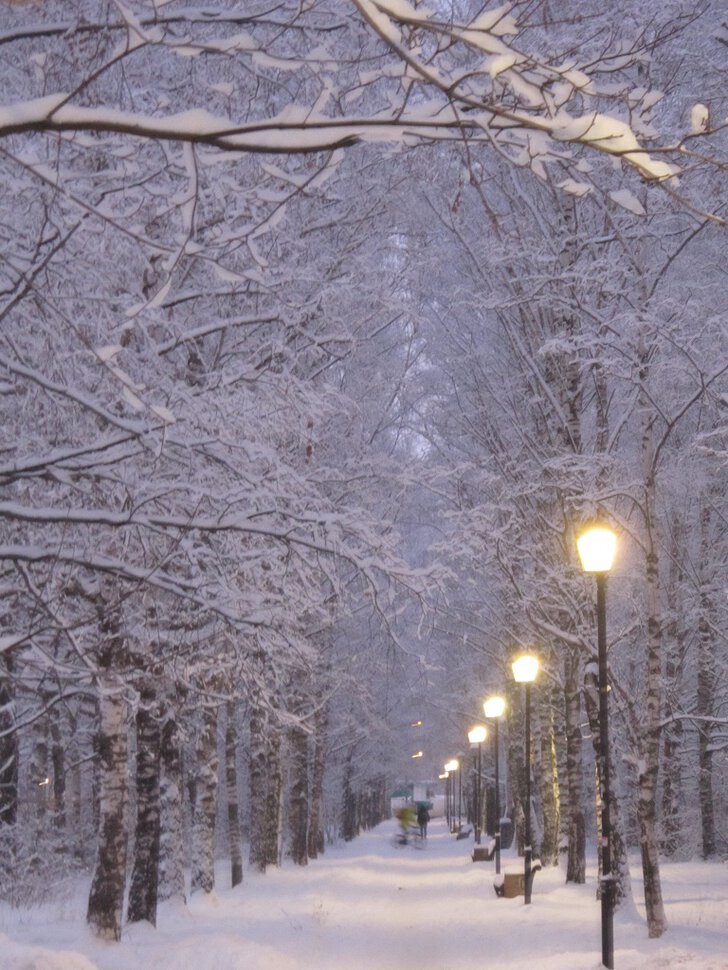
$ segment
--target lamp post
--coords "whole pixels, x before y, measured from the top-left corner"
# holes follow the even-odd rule
[[[516,682],[525,684],[525,766],[526,788],[525,825],[524,867],[524,904],[531,904],[532,829],[531,824],[531,790],[530,739],[531,729],[530,724],[531,684],[536,678],[539,667],[538,658],[530,654],[525,654],[518,657],[512,664],[513,675]]]
[[[501,845],[501,815],[499,781],[499,718],[503,715],[505,708],[505,700],[499,696],[494,696],[487,699],[483,705],[485,717],[493,720],[494,724],[495,800],[496,825],[495,832],[495,874],[501,874],[501,859],[500,855]]]
[[[608,526],[597,523],[586,528],[577,538],[577,547],[583,570],[595,575],[597,590],[597,631],[599,699],[599,773],[600,783],[602,858],[601,901],[602,964],[609,970],[613,970],[614,964],[613,916],[614,908],[614,883],[612,878],[611,855],[610,788],[608,710],[608,681],[606,619],[606,577],[612,566],[616,549],[616,535]]]
[[[476,845],[481,843],[481,820],[482,810],[480,801],[482,759],[482,743],[485,741],[487,734],[486,728],[480,724],[472,728],[468,733],[468,738],[470,743],[477,746],[477,759],[476,782],[474,788],[475,840]]]
[[[458,834],[462,829],[462,765],[464,756],[462,752],[459,752],[458,765],[459,770],[458,771]]]
[[[452,808],[450,815],[451,822],[450,827],[452,832],[454,825],[455,792],[454,781],[454,772],[458,770],[459,766],[457,759],[452,759],[444,765],[444,769],[449,773],[450,789]]]

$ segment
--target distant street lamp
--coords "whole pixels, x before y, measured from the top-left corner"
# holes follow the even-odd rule
[[[482,763],[482,743],[485,741],[487,734],[486,728],[480,724],[472,728],[468,733],[468,738],[471,745],[477,746],[477,761],[476,782],[474,788],[475,843],[480,845],[481,839],[481,820],[482,810],[480,802],[481,779]]]
[[[616,549],[616,534],[604,524],[593,524],[585,529],[577,538],[577,547],[583,570],[595,575],[597,588],[597,620],[599,707],[599,772],[600,782],[602,857],[601,902],[602,965],[610,970],[614,969],[614,941],[613,936],[614,886],[611,863],[610,778],[609,764],[608,691],[607,641],[606,630],[606,577],[612,566]]]
[[[450,789],[452,808],[450,815],[451,822],[450,826],[452,832],[454,828],[454,816],[455,798],[454,777],[453,773],[459,769],[459,763],[457,759],[452,759],[444,765],[444,769],[449,773]]]
[[[525,684],[525,758],[526,792],[525,822],[524,871],[524,904],[531,904],[532,829],[531,822],[531,762],[530,751],[531,733],[530,718],[531,696],[531,684],[536,678],[539,667],[539,659],[532,654],[525,654],[518,657],[512,664],[513,675],[516,682]]]
[[[483,705],[485,717],[494,721],[495,784],[495,808],[496,818],[495,841],[495,873],[500,875],[501,869],[501,816],[499,782],[499,720],[505,710],[505,700],[499,696],[494,696],[487,699]]]
[[[438,775],[438,780],[441,780],[445,782],[445,817],[447,820],[448,808],[448,772],[444,771]]]
[[[462,767],[464,756],[464,752],[458,752],[458,768],[459,766],[458,775],[458,832],[460,832],[462,828]]]

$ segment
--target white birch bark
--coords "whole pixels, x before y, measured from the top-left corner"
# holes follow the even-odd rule
[[[265,824],[264,843],[266,865],[280,866],[283,848],[283,769],[281,736],[279,730],[274,730],[268,741],[267,748],[268,754],[267,759],[268,773],[264,820]]]
[[[581,691],[577,681],[579,666],[578,654],[569,651],[565,659],[565,684],[566,772],[569,820],[568,825],[568,848],[566,881],[582,885],[586,881],[586,833],[583,803],[582,760],[582,742],[580,724],[581,708],[580,703]]]
[[[661,889],[656,821],[656,806],[662,718],[662,665],[661,661],[662,631],[660,603],[659,566],[656,531],[656,486],[654,456],[653,427],[655,418],[647,386],[649,373],[648,355],[644,326],[640,335],[640,379],[639,404],[642,424],[641,447],[643,475],[643,505],[645,536],[645,571],[647,624],[646,683],[638,798],[638,816],[648,934],[651,938],[660,937],[667,927]]]
[[[296,865],[307,865],[308,858],[308,736],[304,730],[298,727],[292,727],[288,733],[288,743],[291,779],[288,810],[289,850],[291,858]]]
[[[240,826],[238,790],[238,777],[236,761],[237,755],[237,740],[235,728],[236,704],[230,701],[226,706],[225,767],[225,772],[227,803],[228,838],[231,868],[231,886],[235,887],[243,882],[242,847],[242,836]]]
[[[121,938],[126,868],[127,833],[126,822],[127,792],[127,742],[126,703],[115,679],[107,676],[101,680],[98,703],[99,726],[97,735],[99,802],[98,844],[87,909],[87,923],[100,938],[117,941]]]
[[[328,724],[328,710],[326,705],[322,705],[317,712],[315,718],[315,733],[312,769],[308,842],[308,855],[310,859],[314,859],[324,851],[324,843],[323,824],[324,808],[323,803]]]
[[[176,898],[184,902],[186,898],[184,867],[184,846],[182,760],[176,716],[170,714],[162,726],[161,743],[160,818],[160,859],[158,901]]]
[[[218,778],[217,729],[217,709],[212,705],[203,707],[200,713],[201,727],[197,745],[196,790],[192,827],[192,859],[191,890],[194,894],[197,889],[209,894],[214,888],[215,830]]]
[[[159,873],[160,835],[160,740],[159,719],[154,690],[149,687],[142,691],[137,718],[136,826],[135,830],[134,853],[130,883],[127,916],[129,923],[147,921],[156,927]]]
[[[715,630],[712,599],[715,579],[709,573],[708,565],[711,561],[709,546],[711,512],[709,502],[705,499],[700,514],[701,554],[697,650],[698,656],[696,706],[698,733],[698,789],[700,813],[702,855],[706,860],[716,853],[716,832],[713,775],[713,728],[711,722],[715,715],[715,693],[717,680]]]
[[[250,835],[249,862],[252,868],[260,873],[265,872],[267,863],[266,838],[267,796],[269,781],[268,773],[267,729],[267,717],[262,707],[254,697],[250,702],[249,717],[249,768],[248,772],[249,782],[249,827]]]

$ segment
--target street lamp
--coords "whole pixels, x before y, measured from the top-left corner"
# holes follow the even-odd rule
[[[614,964],[613,916],[614,908],[614,888],[611,863],[610,781],[609,760],[607,637],[606,639],[606,577],[612,566],[616,549],[616,535],[608,526],[598,523],[585,528],[577,538],[577,547],[583,570],[595,575],[597,588],[597,624],[599,703],[599,774],[600,782],[602,858],[601,903],[602,960],[603,967],[613,970]]]
[[[452,806],[452,810],[450,814],[451,822],[451,831],[454,830],[454,818],[455,796],[454,777],[453,772],[457,771],[459,767],[459,763],[457,759],[452,759],[444,765],[444,769],[449,773],[450,787]]]
[[[472,728],[468,733],[468,738],[471,745],[477,745],[477,763],[476,782],[474,792],[475,836],[474,842],[479,845],[481,841],[481,819],[482,811],[480,801],[482,754],[481,756],[482,744],[486,739],[487,733],[486,728],[480,724]]]
[[[539,667],[539,660],[535,655],[525,654],[518,657],[512,664],[513,675],[516,682],[525,684],[525,764],[526,786],[524,866],[524,904],[531,904],[532,831],[531,826],[531,792],[530,737],[531,731],[530,724],[531,684],[536,678]]]
[[[449,818],[449,773],[443,770],[437,777],[445,782],[445,816],[448,827],[450,827]]]
[[[464,754],[462,751],[458,753],[458,764],[459,768],[458,775],[458,834],[462,829],[462,785],[463,781],[462,776],[463,775],[462,768]]]
[[[499,719],[505,711],[505,700],[499,696],[492,696],[485,701],[483,706],[485,717],[494,721],[495,781],[495,808],[496,818],[495,841],[495,874],[501,874],[501,860],[500,856],[501,844],[501,815],[499,785]]]

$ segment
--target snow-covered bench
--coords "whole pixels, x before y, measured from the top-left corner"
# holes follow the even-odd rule
[[[472,862],[486,861],[490,861],[493,857],[495,853],[496,843],[494,839],[489,839],[482,845],[475,845],[472,855]]]
[[[497,896],[501,897],[510,898],[525,895],[525,873],[522,871],[518,872],[507,872],[499,874],[495,876],[493,885]],[[540,859],[532,859],[530,878],[532,886],[536,872],[542,868]]]

